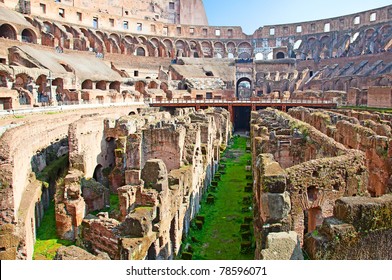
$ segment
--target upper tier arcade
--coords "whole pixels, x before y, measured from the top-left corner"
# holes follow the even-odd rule
[[[251,35],[244,34],[241,27],[208,26],[207,20],[202,1],[155,1],[154,3],[146,1],[121,1],[117,0],[85,1],[78,0],[46,1],[17,1],[13,0],[0,3],[0,37],[26,41],[56,47],[80,50],[93,50],[100,53],[118,53],[142,56],[169,57],[183,57],[254,58],[258,60],[264,60],[284,58],[294,58],[303,60],[353,56],[389,51],[392,44],[391,20],[392,16],[392,5],[359,13],[328,19],[306,22],[261,27]],[[15,9],[20,16],[12,15]]]

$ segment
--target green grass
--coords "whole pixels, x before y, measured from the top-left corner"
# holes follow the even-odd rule
[[[226,163],[226,174],[222,174],[221,180],[219,181],[217,191],[212,193],[215,197],[215,202],[212,206],[206,203],[206,194],[203,200],[201,209],[199,215],[205,216],[205,222],[201,230],[197,229],[195,221],[192,221],[192,226],[187,238],[183,243],[183,249],[189,244],[193,250],[193,259],[202,260],[249,260],[254,259],[253,247],[250,253],[241,254],[241,233],[240,229],[245,217],[252,217],[252,212],[242,212],[243,208],[247,208],[252,205],[243,205],[243,198],[251,194],[245,193],[244,189],[247,183],[245,168],[251,158],[250,154],[245,152],[247,139],[242,137],[235,137],[234,142],[223,155],[227,158]],[[250,230],[252,233],[252,224]]]
[[[74,244],[74,242],[59,239],[57,236],[56,231],[55,215],[54,202],[51,202],[50,206],[45,212],[44,216],[42,220],[41,225],[37,231],[36,242],[34,246],[34,250],[33,259],[38,260],[52,260],[56,253],[57,249],[64,245],[65,246],[69,246]]]

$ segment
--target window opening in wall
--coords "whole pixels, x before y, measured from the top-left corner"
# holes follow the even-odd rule
[[[220,29],[216,29],[215,32],[215,36],[221,36],[221,30]]]
[[[344,27],[344,22],[345,20],[344,19],[340,19],[339,21],[339,25],[342,30]]]
[[[181,35],[182,29],[181,31],[181,27],[177,27],[176,29],[177,31],[177,35]]]
[[[129,26],[128,21],[123,21],[123,29],[127,29],[125,30],[129,29]]]
[[[325,23],[324,28],[324,32],[330,32],[330,23]]]
[[[114,19],[110,18],[109,21],[111,27],[114,27]]]
[[[228,35],[228,37],[232,37],[233,35],[233,30],[232,29],[228,29],[227,33]]]
[[[65,10],[63,8],[59,8],[58,13],[60,17],[64,18],[65,16]]]
[[[137,23],[137,27],[136,30],[138,31],[142,31],[142,23]]]
[[[163,35],[166,36],[168,35],[168,27],[163,27]]]
[[[212,92],[206,92],[206,99],[212,99]]]
[[[296,32],[299,33],[303,32],[302,31],[302,26],[298,25],[296,28]]]
[[[269,35],[272,35],[270,36],[275,35],[275,28],[270,28],[269,33]]]
[[[151,29],[150,27],[151,31],[152,32],[156,32],[156,26],[152,24],[151,25]]]
[[[309,74],[310,77],[313,77],[314,74],[313,71],[310,71]]]
[[[311,24],[310,28],[311,30],[311,32],[315,32],[316,30],[316,25],[315,24]]]
[[[129,11],[125,11],[125,15],[129,15]]]
[[[207,36],[208,32],[208,30],[204,28],[203,31],[203,36]]]
[[[46,5],[42,3],[40,3],[40,8],[42,13],[45,14],[46,14]]]
[[[190,34],[190,35],[194,35],[195,30],[193,29],[195,28],[190,28],[190,32],[189,30]]]
[[[134,77],[138,77],[139,76],[139,72],[140,71],[136,70],[134,72]]]
[[[77,17],[78,21],[82,21],[82,13],[78,12],[77,13]]]
[[[370,17],[370,21],[376,21],[377,15],[375,12],[371,14]]]
[[[360,17],[358,16],[357,15],[354,19],[354,23],[355,25],[360,24]]]
[[[97,17],[93,17],[93,28],[97,29],[98,27],[98,18]]]
[[[169,2],[169,8],[170,10],[174,10],[175,8],[175,3],[173,2]]]

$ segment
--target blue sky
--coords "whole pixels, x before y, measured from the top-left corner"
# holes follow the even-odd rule
[[[334,17],[351,14],[358,12],[390,5],[392,4],[392,0],[328,0],[324,1],[316,0],[311,1],[297,0],[276,0],[274,1],[268,0],[203,0],[210,26],[242,26],[243,30],[246,34],[251,35],[258,28],[265,25],[292,23]]]

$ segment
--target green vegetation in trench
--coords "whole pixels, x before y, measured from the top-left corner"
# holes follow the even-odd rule
[[[221,162],[225,167],[217,186],[215,192],[213,185],[203,199],[200,211],[198,215],[192,222],[191,229],[183,245],[182,259],[190,258],[198,260],[249,260],[254,259],[254,249],[252,245],[253,226],[252,223],[252,192],[244,192],[247,186],[252,183],[251,175],[250,171],[245,171],[246,166],[250,164],[251,157],[250,153],[246,153],[246,148],[247,138],[243,137],[233,137],[233,143],[225,152],[222,158],[227,158]],[[214,198],[214,203],[209,205],[208,201],[212,194]]]
[[[64,245],[65,246],[69,246],[75,244],[72,241],[62,240],[58,238],[56,233],[55,210],[54,201],[52,201],[49,206],[44,215],[40,226],[37,231],[36,238],[36,242],[34,246],[34,250],[33,259],[38,260],[52,260],[55,256],[57,249]]]

